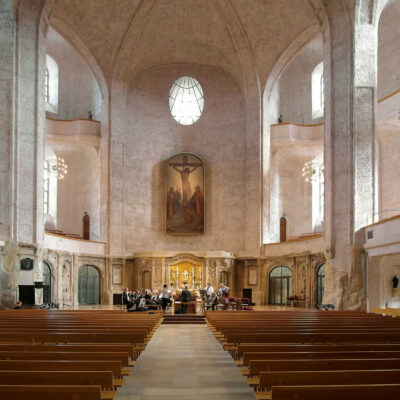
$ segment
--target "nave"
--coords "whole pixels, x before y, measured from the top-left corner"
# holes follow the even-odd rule
[[[255,399],[252,388],[250,388],[229,354],[225,352],[206,325],[197,325],[183,324],[181,325],[161,325],[157,330],[146,349],[141,355],[123,387],[118,392],[116,400],[153,400],[157,399],[172,400],[190,399],[197,400],[205,399],[210,400],[248,400]]]

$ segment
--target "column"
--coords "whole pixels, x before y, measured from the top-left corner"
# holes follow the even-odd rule
[[[343,2],[332,0],[324,0],[327,22],[324,33],[325,45],[324,70],[325,92],[325,237],[327,264],[324,303],[334,303],[337,308],[354,309],[365,309],[363,281],[363,272],[361,263],[362,243],[357,242],[356,232],[367,224],[367,218],[373,215],[375,205],[375,125],[376,103],[376,67],[377,37],[374,21],[374,1],[357,0],[352,8],[346,9]]]

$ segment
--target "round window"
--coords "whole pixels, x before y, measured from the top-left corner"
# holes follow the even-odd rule
[[[204,97],[202,88],[198,81],[194,78],[189,76],[182,76],[174,81],[169,92],[169,105],[171,114],[177,122],[183,125],[192,125],[199,119],[203,111],[204,103]]]

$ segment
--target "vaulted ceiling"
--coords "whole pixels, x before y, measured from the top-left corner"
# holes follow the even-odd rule
[[[254,73],[255,78],[264,81],[275,61],[296,37],[310,26],[318,24],[318,19],[310,0],[84,0],[59,0],[55,2],[50,23],[57,31],[57,21],[60,21],[82,39],[97,61],[107,81],[110,83],[116,71],[123,71],[123,78],[127,81],[147,69],[169,63],[185,63],[207,65],[223,69],[240,81],[245,74]]]

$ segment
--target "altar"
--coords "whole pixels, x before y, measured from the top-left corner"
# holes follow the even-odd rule
[[[178,263],[174,265],[169,265],[169,281],[171,290],[182,290],[186,284],[190,290],[202,288],[202,265],[197,265],[189,261],[184,261]]]

